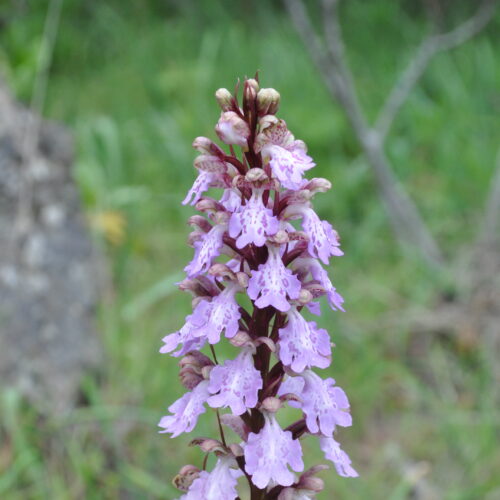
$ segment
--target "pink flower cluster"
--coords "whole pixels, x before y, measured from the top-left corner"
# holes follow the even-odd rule
[[[214,129],[229,153],[204,136],[196,138],[192,146],[200,153],[194,162],[198,176],[185,200],[203,214],[191,217],[189,223],[194,229],[189,238],[195,255],[185,269],[187,276],[179,287],[193,295],[193,310],[180,330],[166,336],[161,351],[180,358],[180,379],[189,391],[169,407],[170,414],[161,419],[159,426],[173,437],[193,430],[200,415],[209,407],[216,410],[221,435],[220,440],[201,438],[192,441],[205,452],[214,454],[217,462],[210,473],[191,465],[183,467],[174,482],[184,493],[182,500],[233,500],[238,498],[238,479],[243,476],[249,481],[251,499],[312,500],[323,487],[323,481],[314,475],[327,466],[316,466],[304,472],[301,439],[309,434],[317,437],[325,458],[333,463],[340,476],[357,477],[349,458],[334,437],[337,427],[352,426],[348,398],[332,378],[322,379],[313,369],[326,369],[331,363],[331,344],[328,332],[302,316],[304,308],[314,315],[320,315],[319,297],[324,296],[333,310],[342,310],[342,300],[321,264],[328,264],[330,257],[342,255],[337,232],[314,212],[311,201],[316,194],[330,189],[331,183],[321,178],[305,179],[303,174],[315,166],[303,142],[294,138],[283,120],[276,117],[280,95],[273,89],[260,89],[256,78],[244,81],[242,107],[227,89],[219,89],[215,95],[223,113]],[[218,363],[214,348],[221,340],[222,333],[239,352],[234,359]],[[276,414],[285,403],[300,411],[299,419],[283,429]],[[239,435],[240,442],[227,444],[224,433],[225,426]],[[223,191],[218,199],[206,194],[210,188]],[[212,359],[200,351],[208,344]]]

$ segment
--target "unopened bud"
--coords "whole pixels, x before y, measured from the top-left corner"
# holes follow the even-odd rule
[[[210,378],[210,372],[212,371],[213,367],[213,365],[205,366],[204,366],[201,371],[201,374],[204,380],[209,380]]]
[[[199,170],[210,173],[225,173],[227,169],[226,163],[216,156],[203,154],[197,157],[194,162],[194,166]]]
[[[230,339],[230,342],[233,346],[238,347],[242,347],[250,343],[251,343],[251,338],[247,332],[240,330],[235,336]]]
[[[256,94],[258,93],[260,88],[259,84],[256,79],[252,78],[246,80],[246,85],[252,89]]]
[[[226,278],[230,280],[234,280],[236,278],[235,273],[225,264],[221,263],[217,263],[213,265],[212,265],[208,271],[208,274],[212,276],[222,278]]]
[[[204,372],[207,368],[210,369],[213,365],[212,361],[205,355],[198,351],[191,351],[179,361],[180,371],[179,376],[184,387],[191,390],[205,379]]]
[[[282,402],[279,398],[273,397],[266,397],[262,402],[260,407],[261,409],[272,413],[276,413],[282,406]]]
[[[243,109],[246,110],[250,108],[255,102],[257,95],[258,90],[259,92],[259,86],[258,82],[254,79],[250,79],[245,81],[244,89],[243,94]]]
[[[299,480],[300,489],[308,490],[317,493],[321,492],[324,488],[324,482],[320,477],[309,476],[304,478],[301,477],[300,482]]]
[[[221,157],[225,156],[224,151],[216,144],[208,138],[200,136],[195,139],[192,144],[193,148],[194,148],[198,151],[203,154],[214,155]]]
[[[232,179],[231,183],[232,187],[237,188],[241,188],[245,187],[245,183],[246,181],[245,176],[238,174],[236,174]]]
[[[318,192],[326,192],[331,189],[332,185],[331,182],[326,179],[322,178],[314,178],[309,181],[305,187],[305,189],[315,193]]]
[[[225,211],[224,210],[222,206],[221,205],[222,210],[216,212],[213,217],[214,222],[216,225],[223,224],[227,223],[228,222],[231,215],[231,214]]]
[[[316,298],[322,296],[326,294],[326,289],[321,284],[317,283],[309,283],[305,285],[306,290],[311,294],[313,298]]]
[[[192,440],[189,444],[189,446],[199,446],[204,453],[217,452],[227,453],[227,450],[220,441],[214,439],[199,437],[201,438],[196,438]]]
[[[199,373],[201,373],[201,369],[203,366],[212,365],[212,361],[204,354],[199,351],[195,350],[191,351],[179,361],[179,366],[183,367],[184,366],[191,365],[196,368],[197,368]]]
[[[280,401],[285,402],[286,400],[286,402],[290,401],[298,403],[303,403],[303,401],[300,397],[293,393],[285,393],[279,397]]]
[[[228,111],[232,108],[233,98],[232,94],[227,89],[223,88],[220,88],[216,91],[215,96],[217,101],[219,105],[223,111]]]
[[[257,107],[259,115],[262,116],[270,114],[270,115],[274,115],[277,111],[279,107],[280,98],[280,94],[276,90],[272,88],[264,88],[259,91],[257,95]]]
[[[206,232],[210,231],[212,228],[212,226],[208,220],[203,217],[199,215],[195,215],[188,218],[188,225],[195,227],[197,227],[203,231]]]
[[[273,340],[268,337],[257,337],[259,338],[255,339],[254,344],[258,346],[259,345],[265,344],[271,352],[276,352],[276,345]]]
[[[269,180],[269,178],[263,169],[259,168],[252,168],[250,169],[249,169],[245,176],[245,180],[252,183],[257,182],[264,182]]]
[[[192,465],[184,465],[181,469],[177,475],[174,478],[172,482],[174,486],[181,491],[187,492],[195,479],[197,479],[200,473],[200,469]]]
[[[292,192],[287,198],[287,202],[289,205],[292,204],[302,204],[308,201],[313,197],[312,192],[306,189],[301,190],[294,192]]]
[[[238,114],[232,111],[227,111],[222,114],[215,128],[215,130],[218,136],[225,144],[232,145],[237,145],[243,147],[247,146],[247,140],[250,135],[250,129],[246,121],[241,118]]]
[[[235,432],[243,441],[247,441],[249,432],[250,432],[250,428],[244,422],[241,417],[228,413],[220,415],[221,422]]]
[[[244,455],[244,453],[243,449],[239,444],[235,443],[231,443],[229,446],[229,448],[234,456],[236,457],[240,457]]]
[[[296,497],[297,490],[291,487],[288,487],[283,489],[280,493],[277,498],[277,500],[296,500],[297,496]]]
[[[313,300],[313,296],[311,292],[308,290],[304,288],[303,287],[300,291],[298,299],[299,304],[304,305],[305,305],[309,303]]]
[[[188,291],[196,295],[199,290],[200,292],[200,286],[197,280],[195,279],[189,279],[187,278],[178,283],[178,285],[179,289],[183,291]]]
[[[236,278],[239,285],[243,288],[247,288],[249,280],[249,276],[244,272],[237,272],[236,274]]]
[[[268,240],[278,245],[280,245],[285,244],[289,242],[289,239],[287,231],[283,230],[279,230],[276,234],[268,238],[270,239]]]
[[[279,119],[275,116],[271,114],[269,114],[264,116],[259,119],[259,127],[261,132],[270,127],[279,123]]]
[[[301,478],[305,478],[316,474],[323,471],[329,470],[330,468],[328,465],[324,464],[319,464],[314,466],[313,466],[301,474]]]
[[[198,201],[195,205],[195,207],[198,211],[203,212],[208,212],[224,210],[224,207],[217,201],[211,198],[202,198],[202,199]]]

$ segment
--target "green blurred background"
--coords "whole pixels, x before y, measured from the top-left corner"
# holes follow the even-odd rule
[[[498,382],[492,376],[496,356],[479,341],[465,349],[452,340],[427,339],[425,352],[412,350],[412,318],[433,310],[446,298],[461,294],[453,278],[474,238],[493,170],[500,129],[500,64],[498,40],[499,14],[482,33],[458,49],[436,56],[399,114],[387,142],[387,152],[401,181],[412,195],[451,263],[446,272],[436,273],[410,252],[403,252],[395,241],[374,184],[372,174],[341,111],[329,95],[279,1],[64,0],[49,78],[43,115],[66,124],[73,131],[77,151],[74,172],[94,236],[104,249],[111,272],[97,322],[106,351],[106,364],[98,378],[90,374],[83,382],[85,404],[66,416],[43,419],[9,391],[0,402],[0,499],[176,498],[179,494],[169,483],[183,463],[202,464],[199,450],[186,447],[191,435],[172,440],[156,433],[156,425],[168,405],[182,393],[175,360],[158,354],[162,336],[181,327],[191,300],[174,287],[193,251],[186,244],[186,219],[194,210],[179,205],[194,179],[192,139],[202,134],[215,139],[213,128],[220,112],[212,95],[218,87],[233,88],[236,79],[260,71],[261,86],[277,88],[283,97],[280,113],[296,136],[304,140],[317,163],[314,175],[332,179],[334,190],[315,199],[319,215],[331,221],[341,235],[345,256],[332,264],[334,282],[346,300],[346,314],[325,310],[319,324],[328,328],[337,347],[330,372],[351,399],[354,426],[339,436],[360,474],[359,479],[341,479],[332,472],[322,474],[328,486],[321,499],[426,499],[426,491],[438,491],[438,498],[465,500],[500,499]],[[342,21],[348,54],[363,105],[372,120],[396,78],[429,26],[420,1],[353,0],[342,3]],[[3,0],[0,4],[0,70],[19,100],[30,102],[49,1]],[[196,435],[216,435],[214,414],[202,415]],[[467,16],[476,2],[457,2],[453,12],[457,22]],[[322,459],[313,440],[304,443],[309,465]]]

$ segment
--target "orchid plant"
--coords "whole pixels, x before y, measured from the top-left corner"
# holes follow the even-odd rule
[[[193,295],[193,310],[180,330],[166,336],[160,352],[180,357],[180,380],[188,392],[169,407],[170,414],[161,419],[159,426],[173,437],[193,430],[200,415],[209,407],[215,409],[221,439],[197,438],[191,442],[206,453],[202,470],[192,465],[183,466],[173,483],[184,493],[180,500],[239,500],[238,485],[240,476],[248,481],[251,500],[313,500],[325,485],[316,474],[328,466],[317,465],[304,472],[301,439],[308,435],[317,437],[325,458],[332,462],[340,477],[357,477],[349,458],[335,438],[336,426],[349,427],[352,423],[347,396],[332,378],[322,379],[314,369],[325,369],[330,365],[332,345],[327,331],[303,316],[304,309],[315,315],[320,315],[319,297],[325,296],[331,309],[342,310],[343,301],[321,264],[328,264],[331,257],[341,256],[338,234],[328,222],[321,220],[312,208],[313,197],[330,189],[332,184],[324,178],[305,179],[303,174],[315,166],[303,141],[296,140],[283,121],[276,116],[281,95],[274,89],[260,89],[257,78],[244,81],[241,108],[238,101],[238,85],[233,95],[226,89],[219,89],[215,96],[223,112],[214,130],[228,149],[228,153],[208,138],[198,136],[192,145],[200,154],[194,162],[198,176],[183,203],[189,203],[204,215],[191,216],[189,223],[195,230],[188,236],[195,255],[185,269],[187,276],[178,286]],[[239,351],[235,359],[218,362],[215,349],[223,334]],[[276,416],[285,403],[300,411],[301,418],[284,428]],[[224,427],[236,432],[240,442],[227,443]],[[206,470],[207,458],[212,452],[216,462],[211,472]],[[223,191],[219,200],[205,194],[210,188]],[[208,344],[210,357],[200,351]]]

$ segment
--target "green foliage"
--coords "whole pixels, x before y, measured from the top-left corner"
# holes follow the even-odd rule
[[[214,137],[213,126],[219,113],[212,93],[220,86],[232,87],[237,76],[253,75],[258,68],[263,85],[277,88],[282,96],[282,115],[296,135],[305,140],[318,165],[313,175],[332,179],[334,190],[316,199],[320,216],[330,219],[342,236],[346,256],[334,263],[334,281],[347,300],[347,315],[326,313],[320,323],[329,329],[338,348],[331,373],[351,397],[355,426],[341,438],[362,476],[357,480],[341,480],[332,473],[324,474],[328,489],[323,498],[409,499],[413,476],[400,465],[405,462],[424,462],[429,470],[425,480],[443,487],[448,500],[494,499],[499,493],[498,410],[493,405],[492,354],[481,345],[467,358],[434,341],[426,359],[411,359],[405,312],[419,306],[431,307],[437,291],[450,281],[448,276],[433,276],[412,253],[403,254],[395,243],[373,183],[371,172],[338,107],[333,103],[278,2],[184,2],[67,0],[64,5],[49,83],[45,115],[66,122],[74,131],[77,147],[75,174],[96,237],[102,239],[112,267],[112,292],[104,300],[100,313],[100,329],[107,354],[107,365],[98,383],[90,374],[82,388],[88,404],[65,416],[42,421],[11,392],[5,393],[1,403],[0,458],[0,498],[10,499],[176,498],[169,481],[183,463],[201,464],[198,450],[185,447],[190,437],[173,440],[155,434],[155,425],[169,403],[182,394],[175,361],[158,354],[161,336],[178,328],[190,307],[189,298],[177,291],[174,284],[192,251],[184,244],[188,231],[184,221],[193,211],[179,204],[194,178],[192,140],[199,135]],[[500,67],[494,44],[499,25],[498,18],[483,34],[457,50],[436,57],[401,112],[386,146],[398,174],[453,261],[473,236],[492,170],[500,129],[498,118]],[[372,118],[426,28],[421,15],[408,10],[408,2],[345,2],[342,13],[349,57],[367,114]],[[13,7],[3,9],[0,53],[1,69],[19,97],[27,101],[31,95],[47,2],[21,2],[25,8]],[[199,435],[216,435],[213,413],[202,416]],[[306,440],[305,453],[320,462],[320,453]],[[415,367],[433,375],[434,384],[428,384]]]

